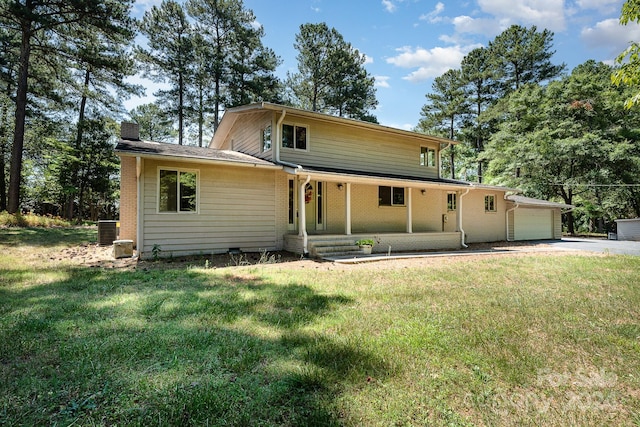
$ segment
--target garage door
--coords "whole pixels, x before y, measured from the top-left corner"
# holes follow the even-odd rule
[[[514,236],[515,240],[526,240],[553,239],[553,214],[551,210],[545,209],[525,209],[521,208],[514,211],[515,216],[514,221]]]

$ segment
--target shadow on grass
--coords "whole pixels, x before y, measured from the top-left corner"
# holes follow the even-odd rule
[[[0,245],[19,245],[48,247],[60,245],[77,245],[85,243],[95,243],[97,240],[97,227],[56,227],[50,228],[30,227],[26,228],[14,227],[0,229]]]
[[[140,271],[124,272],[89,269],[69,269],[64,280],[49,284],[29,286],[19,271],[0,288],[0,394],[7,397],[0,409],[0,424],[14,425],[79,422],[85,424],[184,425],[340,425],[335,399],[344,387],[365,383],[368,376],[383,378],[389,374],[387,365],[374,354],[313,326],[352,299],[339,295],[324,295],[303,284],[278,284],[256,277],[224,276],[201,270]]]

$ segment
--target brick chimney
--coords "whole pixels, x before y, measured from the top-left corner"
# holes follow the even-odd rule
[[[136,140],[134,141],[140,140],[139,125],[140,124],[128,122],[121,122],[121,139],[126,140]]]

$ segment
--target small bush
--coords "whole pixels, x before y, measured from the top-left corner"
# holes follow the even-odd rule
[[[12,215],[5,211],[0,212],[0,227],[41,227],[45,228],[58,227],[67,227],[72,226],[70,222],[62,218],[48,215],[46,216],[37,215],[32,213],[23,214],[19,213],[13,214]]]

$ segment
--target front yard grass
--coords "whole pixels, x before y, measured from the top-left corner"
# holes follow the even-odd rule
[[[131,270],[84,267],[51,259],[50,254],[67,246],[96,240],[87,230],[0,229],[0,425],[332,425],[367,426],[440,425],[445,426],[640,425],[640,258],[619,256],[506,256],[433,262],[414,268],[291,268],[288,264],[210,269],[201,266]]]

